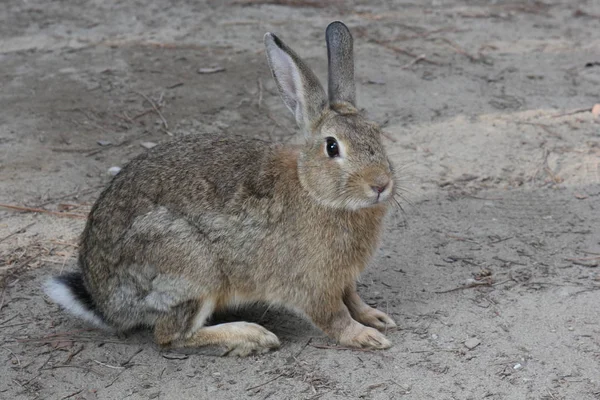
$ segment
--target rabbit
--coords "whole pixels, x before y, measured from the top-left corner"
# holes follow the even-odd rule
[[[291,110],[306,139],[302,145],[283,144],[231,135],[192,135],[160,145],[134,158],[114,177],[92,208],[81,238],[78,261],[79,270],[48,279],[45,288],[47,295],[69,312],[98,327],[123,332],[139,326],[152,329],[155,342],[162,347],[197,347],[211,345],[225,347],[225,354],[241,356],[264,353],[281,345],[277,336],[258,324],[245,322],[209,324],[212,313],[249,303],[277,305],[299,313],[343,346],[386,350],[392,345],[382,332],[397,325],[386,313],[368,306],[357,294],[355,282],[378,248],[383,224],[395,190],[395,177],[392,165],[386,154],[378,125],[365,119],[356,108],[352,35],[345,24],[336,20],[325,29],[328,54],[328,97],[314,73],[297,54],[271,32],[264,35],[268,63],[284,104]]]

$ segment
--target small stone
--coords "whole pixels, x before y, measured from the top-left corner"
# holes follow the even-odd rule
[[[385,85],[387,83],[382,79],[370,79],[366,82],[369,84],[381,85]]]
[[[517,370],[522,368],[523,367],[522,364],[518,363],[514,365],[513,368],[513,369]]]
[[[157,146],[157,143],[151,142],[142,142],[140,145],[145,148],[147,149],[151,149]]]
[[[114,167],[110,167],[108,170],[109,175],[114,176],[116,176],[121,170],[121,168],[117,166],[112,166]]]
[[[399,386],[404,390],[405,394],[408,394],[409,393],[411,389],[411,385],[407,384],[400,384]]]
[[[210,67],[206,67],[200,68],[196,71],[200,74],[209,74],[221,72],[225,71],[225,68],[220,66],[214,66]]]
[[[464,345],[470,350],[471,350],[477,347],[481,342],[479,339],[475,338],[470,338],[464,342]]]
[[[98,145],[103,146],[107,146],[112,144],[113,143],[107,140],[98,140],[97,143]]]
[[[172,352],[174,353],[163,353],[162,356],[163,358],[171,360],[183,360],[188,359],[189,356],[186,354],[178,353]]]
[[[598,118],[600,115],[600,103],[598,104],[594,104],[591,110],[592,115],[596,118]]]

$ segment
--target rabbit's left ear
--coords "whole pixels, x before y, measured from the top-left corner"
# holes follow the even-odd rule
[[[315,126],[320,120],[327,107],[327,97],[318,79],[310,68],[305,64],[302,59],[275,35],[271,33],[266,33],[264,39],[269,65],[283,101],[295,116],[298,125],[306,134],[310,134]]]
[[[354,108],[356,105],[356,99],[354,75],[353,38],[346,25],[339,21],[335,21],[328,25],[326,32],[326,38],[328,54],[328,87],[329,101],[330,105],[334,105],[342,103],[350,103]]]

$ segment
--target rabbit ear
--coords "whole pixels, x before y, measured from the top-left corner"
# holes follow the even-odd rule
[[[327,100],[324,90],[312,70],[287,46],[276,36],[271,33],[266,33],[264,37],[268,61],[272,73],[284,103],[293,113],[299,126],[307,133],[311,132],[314,125],[319,120],[327,106]]]
[[[328,83],[329,103],[333,105],[346,102],[355,107],[356,103],[354,73],[353,42],[352,36],[346,25],[339,21],[336,21],[329,24],[326,30],[326,38],[328,54]]]

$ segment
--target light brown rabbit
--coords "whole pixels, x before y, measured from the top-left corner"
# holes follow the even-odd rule
[[[193,135],[161,145],[133,159],[113,180],[92,208],[80,245],[79,271],[52,278],[46,285],[46,293],[64,308],[95,325],[122,331],[138,326],[152,327],[158,345],[186,346],[223,345],[229,354],[242,356],[279,347],[278,337],[256,323],[236,322],[207,326],[212,313],[245,303],[256,302],[279,305],[300,312],[333,339],[346,346],[381,349],[392,346],[380,330],[396,326],[392,318],[362,302],[356,291],[355,280],[372,258],[379,242],[384,218],[395,189],[393,169],[383,147],[379,127],[363,118],[356,109],[352,35],[342,22],[331,22],[326,31],[329,67],[329,98],[309,67],[272,32],[264,36],[269,64],[282,98],[306,136],[304,145],[293,146],[236,136]]]

